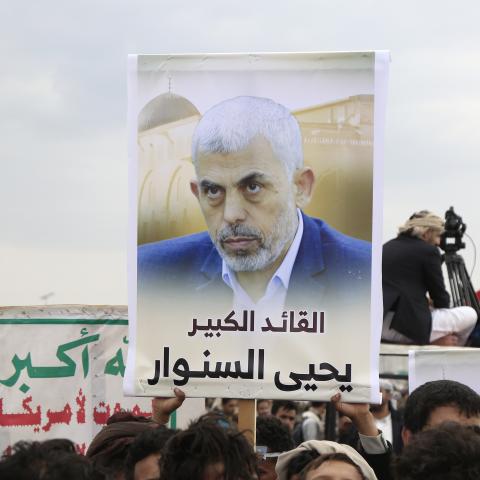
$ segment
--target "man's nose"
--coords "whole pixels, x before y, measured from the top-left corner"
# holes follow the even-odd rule
[[[224,204],[224,219],[226,223],[230,224],[234,224],[239,223],[245,221],[246,217],[246,212],[244,208],[244,202],[241,196],[238,192],[229,192],[226,196]]]

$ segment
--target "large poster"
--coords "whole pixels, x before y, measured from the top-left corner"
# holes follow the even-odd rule
[[[176,55],[131,55],[129,62],[130,211],[129,276],[130,340],[125,392],[131,395],[171,395],[174,386],[182,387],[189,396],[215,396],[245,398],[329,399],[339,389],[348,401],[378,401],[378,354],[381,319],[380,264],[381,240],[381,155],[388,56],[385,52],[340,53]]]

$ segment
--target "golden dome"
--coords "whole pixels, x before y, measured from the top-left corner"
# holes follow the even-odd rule
[[[160,126],[200,114],[196,107],[187,99],[179,95],[168,92],[157,96],[148,102],[141,110],[138,117],[138,131],[142,132]]]

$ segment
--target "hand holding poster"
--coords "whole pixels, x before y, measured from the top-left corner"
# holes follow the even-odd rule
[[[171,395],[173,386],[180,386],[190,396],[218,396],[244,398],[328,399],[339,389],[348,401],[376,401],[378,396],[378,354],[381,295],[379,283],[381,236],[378,175],[387,55],[374,53],[320,54],[301,54],[146,56],[130,57],[131,205],[130,272],[130,340],[125,392],[132,395]]]

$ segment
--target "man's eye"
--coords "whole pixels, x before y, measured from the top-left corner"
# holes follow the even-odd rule
[[[213,199],[217,199],[222,195],[222,191],[221,188],[214,186],[210,186],[206,188],[206,192],[205,192],[208,198]]]
[[[246,188],[247,192],[252,194],[259,193],[260,189],[261,191],[261,187],[259,184],[255,183],[251,183],[246,186]]]

